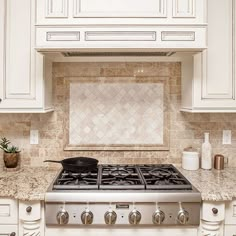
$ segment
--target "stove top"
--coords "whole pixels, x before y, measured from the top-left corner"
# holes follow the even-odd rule
[[[46,216],[45,221],[47,226],[64,225],[79,226],[88,225],[103,227],[113,225],[131,227],[143,226],[154,227],[158,227],[159,225],[183,227],[188,226],[198,226],[200,221],[200,214],[201,194],[174,166],[165,164],[166,165],[99,165],[94,169],[88,172],[80,173],[74,173],[62,170],[48,189],[45,196],[45,211]]]
[[[189,181],[172,165],[163,164],[165,165],[98,165],[98,167],[94,169],[89,172],[81,173],[74,173],[63,170],[60,173],[53,184],[53,190],[192,190],[192,187]]]

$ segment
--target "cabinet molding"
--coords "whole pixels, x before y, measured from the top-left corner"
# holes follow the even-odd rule
[[[69,27],[36,27],[36,48],[38,51],[42,51],[46,49],[51,49],[55,50],[69,48],[67,49],[96,48],[138,48],[171,49],[179,48],[188,49],[186,48],[195,49],[201,49],[206,48],[206,38],[205,40],[206,31],[206,27],[160,27],[156,26],[150,27],[142,27],[138,26],[134,27],[120,27],[116,26],[110,27],[98,27],[95,25],[89,25],[91,26],[86,28],[82,27],[77,27],[73,28]]]
[[[40,225],[40,221],[26,221],[24,222],[23,223],[23,236],[40,236],[41,234]]]
[[[47,32],[46,40],[49,41],[80,41],[80,32],[79,32],[73,31],[75,32],[70,31],[62,32],[64,31],[59,31],[55,32],[56,31],[52,32]]]
[[[86,32],[85,33],[85,41],[155,41],[156,39],[156,32],[154,31],[88,31]]]
[[[46,5],[46,18],[67,18],[68,16],[68,0],[45,0],[46,2],[45,7]]]
[[[173,0],[173,17],[176,18],[195,18],[196,15],[195,10],[195,4],[196,4],[195,0]]]
[[[18,205],[16,200],[12,199],[1,199],[0,197],[0,225],[3,224],[17,224],[18,218]]]
[[[161,40],[164,41],[195,41],[195,32],[193,31],[162,31],[161,34]]]

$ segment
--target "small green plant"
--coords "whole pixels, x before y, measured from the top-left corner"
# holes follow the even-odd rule
[[[4,152],[9,153],[19,153],[20,151],[18,148],[18,147],[12,145],[12,146],[9,145],[11,142],[7,139],[4,137],[3,137],[0,142],[0,150],[1,148]]]

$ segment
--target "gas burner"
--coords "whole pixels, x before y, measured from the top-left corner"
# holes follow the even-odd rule
[[[114,166],[116,167],[112,167],[108,168],[111,170],[108,171],[111,176],[119,176],[121,178],[125,178],[131,175],[133,171],[132,169],[126,166]],[[106,171],[105,169],[104,171]]]
[[[160,178],[166,178],[170,177],[173,173],[172,173],[168,170],[167,170],[160,168],[155,168],[147,172],[151,173],[149,174]]]
[[[170,165],[144,165],[139,167],[146,184],[146,189],[150,189],[169,190],[190,190],[193,188],[192,187],[188,180],[185,178],[183,176],[174,166]]]
[[[108,184],[113,185],[134,185],[135,182],[132,180],[115,180],[113,181],[112,181]]]
[[[98,170],[97,168],[89,172],[75,173],[70,172],[66,171],[62,171],[55,183],[53,187],[55,189],[63,190],[63,189],[67,190],[74,189],[98,189]]]
[[[170,190],[190,190],[192,189],[191,185],[175,167],[171,165],[136,165],[138,166],[130,165],[101,165],[91,171],[79,173],[75,173],[66,171],[62,171],[61,173],[53,185],[53,189],[58,190],[96,189],[105,190],[130,190],[134,189],[139,190],[149,189]]]
[[[136,167],[135,166],[121,165],[111,166],[113,165],[105,165],[101,167],[101,178],[100,189],[144,189],[145,187],[142,179]]]

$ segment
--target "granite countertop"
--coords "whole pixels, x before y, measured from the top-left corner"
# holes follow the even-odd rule
[[[178,168],[185,177],[201,192],[201,195],[203,200],[217,201],[223,201],[232,200],[232,198],[236,197],[236,168],[226,168],[223,170],[216,170],[214,169],[210,170],[206,170],[200,169],[196,171],[188,171],[181,168]]]
[[[0,172],[0,197],[12,197],[16,199],[25,200],[44,200],[45,193],[48,187],[58,172],[58,169],[50,169],[46,167],[22,167],[19,171],[13,172],[8,172],[4,171]]]
[[[44,200],[45,192],[59,170],[57,169],[51,169],[44,167],[24,167],[16,172],[8,172],[4,171],[0,172],[0,197],[13,197],[17,199],[24,200]],[[232,198],[236,197],[236,168],[227,168],[224,170],[219,171],[215,170],[204,170],[200,169],[196,171],[189,171],[178,168],[182,173],[201,193],[203,200],[219,201],[223,201],[232,200]]]

